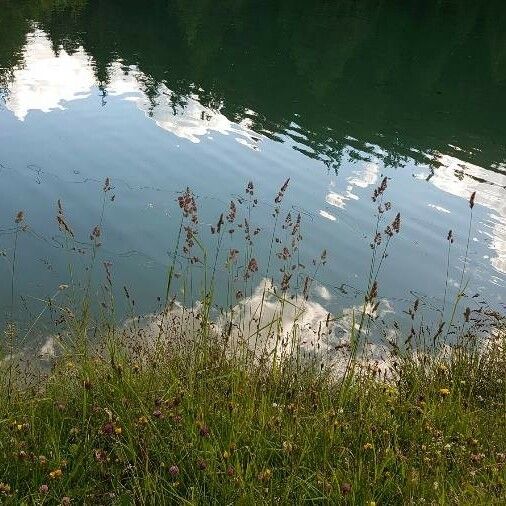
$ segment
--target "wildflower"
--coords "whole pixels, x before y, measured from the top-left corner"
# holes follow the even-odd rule
[[[138,419],[138,424],[141,425],[146,425],[148,422],[148,420],[146,416],[140,416]]]
[[[373,445],[372,444],[368,442],[363,445],[363,449],[366,450],[368,450],[373,449]]]
[[[100,463],[103,463],[108,461],[109,459],[107,453],[102,449],[96,449],[94,453],[95,455],[95,460]]]
[[[121,435],[122,433],[122,428],[119,426],[115,426],[114,429],[115,434],[117,435]]]
[[[47,459],[44,455],[40,455],[38,458],[40,465],[46,465],[47,463]]]
[[[230,454],[229,452],[225,450],[223,453],[223,458],[226,460],[230,458]]]
[[[440,395],[444,397],[448,396],[450,394],[450,390],[447,388],[441,388],[439,391]]]
[[[228,467],[226,472],[229,477],[231,477],[235,475],[235,469],[231,466]]]
[[[161,410],[157,409],[158,410],[153,411],[152,415],[154,415],[152,416],[159,419],[163,417],[163,414]]]
[[[448,369],[445,364],[439,364],[438,366],[438,370],[443,373],[449,372],[448,371]]]
[[[197,460],[197,468],[202,471],[206,469],[207,468],[207,464],[206,461],[200,458],[198,459]]]
[[[284,441],[282,447],[283,445],[283,451],[288,454],[291,454],[293,451],[293,444],[289,441]]]
[[[49,473],[49,477],[52,479],[56,479],[61,477],[63,474],[62,470],[58,468],[56,469],[55,469]]]
[[[346,495],[350,493],[352,488],[351,484],[349,483],[342,483],[340,488],[341,492],[342,495]]]
[[[6,495],[10,494],[11,490],[11,489],[10,485],[6,484],[7,483],[0,482],[0,494],[4,494]]]
[[[260,481],[264,481],[265,482],[270,480],[272,476],[272,470],[268,468],[266,468],[259,473],[258,478]]]
[[[49,490],[49,488],[47,484],[42,484],[39,488],[39,493],[43,494],[47,494]]]
[[[177,465],[173,465],[169,467],[169,471],[170,475],[174,477],[178,475],[179,473],[179,469]]]
[[[201,437],[209,437],[210,435],[210,431],[208,427],[206,425],[202,424],[199,428],[199,433]]]
[[[104,424],[101,430],[103,435],[107,435],[108,436],[113,434],[114,432],[114,426],[111,422],[107,422],[109,423]]]
[[[69,506],[71,504],[71,500],[70,497],[66,496],[64,496],[61,501],[61,505],[64,506]]]

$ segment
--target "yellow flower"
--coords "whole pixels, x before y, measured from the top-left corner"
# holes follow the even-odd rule
[[[63,473],[61,469],[60,470],[59,468],[54,470],[49,473],[49,477],[52,479],[60,478],[61,477]]]
[[[148,420],[146,416],[141,416],[140,418],[139,416],[138,423],[142,425],[146,425],[148,422]]]
[[[223,453],[223,457],[226,461],[230,456],[230,453],[228,451],[224,451]]]
[[[270,480],[272,476],[272,472],[271,469],[268,468],[260,472],[258,477],[260,481],[268,481]]]
[[[445,397],[449,395],[450,394],[450,390],[447,388],[441,388],[439,391],[440,394]]]
[[[366,443],[363,445],[363,449],[365,450],[369,450],[373,448],[373,445],[370,443]]]
[[[121,435],[122,431],[122,428],[118,426],[115,426],[114,431],[116,435]]]
[[[293,444],[289,441],[284,441],[282,447],[283,445],[283,451],[288,454],[292,453],[293,451]]]

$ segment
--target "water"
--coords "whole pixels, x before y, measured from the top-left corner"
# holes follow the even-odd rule
[[[501,2],[391,2],[387,5],[367,0],[313,3],[287,1],[166,1],[74,0],[38,2],[4,0],[0,14],[0,246],[0,304],[2,321],[13,315],[33,322],[61,283],[70,283],[69,263],[81,273],[90,261],[89,233],[100,220],[105,177],[111,178],[115,200],[106,204],[98,260],[111,262],[117,295],[126,284],[135,296],[137,312],[151,312],[164,296],[166,272],[179,227],[180,212],[175,199],[188,185],[199,198],[201,223],[212,224],[251,179],[259,201],[254,220],[263,231],[255,238],[260,276],[273,274],[266,271],[274,196],[284,180],[291,178],[283,207],[303,217],[303,263],[328,249],[328,263],[319,271],[313,297],[334,312],[360,304],[366,289],[376,208],[370,197],[384,175],[390,177],[387,198],[402,218],[401,233],[394,238],[379,276],[383,312],[400,317],[417,296],[425,309],[436,313],[444,298],[447,263],[447,234],[451,228],[455,236],[449,272],[449,295],[454,297],[465,265],[466,294],[502,309],[506,292],[506,68],[506,9]],[[56,200],[61,200],[84,255],[70,250],[56,223]],[[15,234],[14,217],[22,209],[29,228],[18,235],[14,280],[11,285]],[[468,199],[477,191],[467,263],[465,257],[470,213]],[[217,239],[205,232],[202,238],[210,248]],[[120,295],[117,310],[124,314],[128,305]],[[96,279],[103,281],[106,273],[99,266]]]

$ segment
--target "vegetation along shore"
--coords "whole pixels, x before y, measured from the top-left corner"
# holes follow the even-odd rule
[[[403,322],[382,323],[381,273],[388,265],[388,252],[402,232],[402,218],[388,199],[388,178],[384,178],[372,194],[375,221],[370,243],[371,261],[360,306],[345,314],[331,314],[312,301],[320,269],[332,258],[332,251],[324,251],[307,266],[301,262],[303,218],[282,205],[291,181],[286,180],[272,200],[272,230],[258,230],[253,217],[259,201],[251,181],[211,225],[200,222],[198,200],[189,188],[179,194],[180,226],[168,262],[165,297],[160,297],[158,310],[149,315],[136,315],[133,291],[127,286],[119,287],[129,309],[128,320],[118,317],[113,265],[101,259],[104,215],[114,199],[112,182],[107,179],[103,187],[102,217],[86,239],[86,267],[79,282],[71,260],[81,244],[61,201],[57,202],[56,221],[69,253],[69,275],[35,320],[23,325],[11,319],[5,324],[2,348],[0,395],[0,503],[5,504],[277,504],[504,504],[506,471],[506,330],[504,317],[466,292],[466,258],[458,288],[448,283],[444,302],[429,319],[417,298],[406,307]],[[16,346],[44,320],[50,320],[53,331],[39,352]],[[17,270],[16,251],[19,236],[30,232],[29,216],[20,211],[16,216],[13,253],[10,257],[13,285]],[[255,256],[255,237],[261,233],[271,237],[269,254],[261,260]],[[449,263],[455,233],[449,230],[447,258]],[[469,196],[470,230],[473,208],[480,195]],[[203,241],[204,230],[215,242]]]

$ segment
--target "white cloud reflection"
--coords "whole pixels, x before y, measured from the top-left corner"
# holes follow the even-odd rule
[[[67,102],[89,97],[96,88],[96,80],[92,58],[80,47],[71,54],[62,49],[56,55],[48,37],[43,30],[36,28],[27,38],[23,51],[21,64],[13,70],[13,76],[6,95],[6,107],[22,122],[31,111],[49,112],[57,109],[64,109]],[[177,97],[165,84],[160,84],[157,89],[157,96],[151,101],[143,91],[142,83],[149,81],[137,68],[129,67],[126,73],[119,61],[110,67],[110,80],[106,87],[109,95],[132,102],[161,128],[181,138],[197,143],[204,137],[209,137],[211,133],[219,133],[225,135],[233,135],[237,142],[252,149],[258,149],[261,136],[251,131],[248,118],[236,124],[220,112],[220,107],[212,108],[201,105],[197,92],[181,98]]]
[[[490,239],[489,247],[495,253],[490,259],[492,266],[501,273],[506,273],[506,174],[485,169],[476,165],[462,161],[449,155],[440,155],[437,159],[442,165],[434,170],[434,174],[429,181],[439,189],[448,193],[468,200],[473,192],[477,192],[476,203],[489,209],[489,220],[481,232]]]
[[[333,190],[329,190],[325,198],[326,203],[337,208],[344,209],[348,201],[353,200],[357,200],[360,198],[353,192],[355,188],[361,188],[363,189],[375,184],[378,180],[379,166],[375,163],[370,162],[365,164],[358,170],[353,171],[351,175],[346,179],[347,184],[344,192],[337,192]],[[331,187],[333,187],[334,183],[331,183]]]
[[[228,312],[217,317],[212,326],[217,336],[227,335],[227,343],[232,354],[239,347],[248,349],[258,359],[275,356],[280,360],[298,357],[324,365],[337,374],[343,372],[350,357],[352,332],[357,333],[360,317],[364,308],[360,305],[344,308],[340,317],[336,319],[323,304],[331,303],[334,298],[328,289],[321,285],[315,286],[315,294],[322,302],[297,296],[287,298],[284,304],[279,297],[279,287],[276,292],[270,279],[262,279],[250,296],[240,301]],[[131,339],[138,339],[145,345],[155,344],[161,338],[175,345],[185,345],[201,324],[198,315],[202,307],[199,303],[192,310],[176,303],[171,309],[163,313],[127,321],[123,332]],[[360,360],[363,365],[385,370],[389,364],[389,358],[384,342],[385,337],[392,339],[395,333],[391,328],[386,336],[373,325],[366,325],[361,329],[362,355]],[[379,320],[393,313],[393,307],[383,298],[378,306],[369,305],[366,309],[366,319]]]
[[[23,63],[13,70],[13,79],[9,87],[5,105],[19,120],[23,121],[30,111],[36,110],[44,112],[49,112],[55,109],[63,109],[64,102],[88,97],[95,82],[91,61],[81,47],[71,55],[62,49],[56,56],[50,41],[43,31],[37,29],[27,36],[27,42],[23,50]]]

